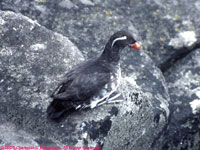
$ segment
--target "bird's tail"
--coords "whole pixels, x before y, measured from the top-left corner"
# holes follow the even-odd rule
[[[54,99],[50,104],[47,109],[47,113],[50,118],[55,120],[60,118],[65,112],[71,109],[73,109],[73,107],[70,103],[68,104],[67,105],[66,101],[63,101],[58,99]]]

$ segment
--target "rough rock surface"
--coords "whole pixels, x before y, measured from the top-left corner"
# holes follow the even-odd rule
[[[0,8],[4,10],[12,10],[21,13],[39,21],[40,23],[48,28],[66,35],[71,41],[75,43],[85,56],[91,57],[97,54],[97,49],[103,49],[104,42],[112,33],[121,29],[129,29],[143,44],[144,49],[161,69],[164,71],[175,61],[193,49],[196,45],[200,46],[199,38],[200,34],[199,30],[200,6],[200,2],[197,0],[124,0],[115,0],[111,1],[101,0],[83,0],[79,1],[65,0],[59,0],[55,1],[47,0],[30,0],[32,2],[20,0],[17,1],[13,0],[3,0],[0,4]]]
[[[100,0],[82,0],[78,1],[68,0],[32,0],[28,1],[20,0],[0,0],[0,10],[9,10],[15,12],[0,11],[0,124],[0,145],[15,144],[18,133],[22,139],[26,136],[19,144],[27,144],[53,146],[71,145],[99,146],[106,150],[115,149],[156,149],[200,150],[199,138],[199,85],[199,63],[200,31],[199,27],[200,9],[200,0],[116,0],[112,1]],[[123,79],[120,89],[125,99],[124,103],[109,105],[105,105],[94,110],[87,110],[74,113],[57,123],[46,119],[46,108],[50,101],[49,95],[67,70],[79,62],[83,60],[83,56],[70,40],[82,51],[83,55],[89,58],[100,53],[111,34],[122,29],[128,29],[143,45],[143,50],[150,56],[152,60],[142,51],[132,53],[128,48],[123,51],[122,61]],[[157,66],[165,73],[167,87],[160,71]],[[12,133],[14,137],[7,137],[6,132]],[[48,30],[45,28],[61,33],[66,37]],[[164,116],[170,116],[167,124]],[[170,112],[167,108],[170,101]],[[189,55],[181,61],[178,61],[187,55]],[[29,17],[24,17],[19,13]],[[168,95],[169,88],[170,100]]]
[[[26,132],[39,135],[36,140],[38,144],[42,145],[41,138],[46,137],[46,140],[50,139],[53,145],[57,138],[61,138],[67,134],[67,132],[62,132],[62,128],[58,125],[49,123],[46,118],[46,109],[50,101],[49,96],[56,84],[56,81],[63,76],[65,71],[69,69],[73,65],[83,60],[82,54],[79,51],[66,37],[48,30],[32,20],[19,14],[11,12],[6,12],[0,11],[0,20],[1,24],[0,29],[0,91],[0,109],[1,117],[7,118],[4,122],[10,121],[18,127],[25,128]]]
[[[22,146],[20,147],[28,146],[26,147],[30,146],[35,147],[39,146],[34,140],[35,137],[32,135],[24,131],[18,127],[17,127],[13,124],[9,122],[6,122],[1,115],[0,120],[0,129],[1,133],[0,138],[0,145],[3,146]]]
[[[193,150],[198,150],[200,147],[199,143],[200,125],[199,127],[200,121],[200,115],[199,117],[200,111],[200,49],[197,49],[191,53],[186,57],[180,61],[165,74],[168,87],[171,99],[172,104],[170,108],[171,112],[173,112],[170,119],[171,120],[167,130],[166,131],[163,142],[163,148],[168,149],[173,149],[180,150],[184,149]]]
[[[131,150],[133,149],[142,150],[154,149],[154,144],[157,140],[165,127],[167,122],[167,118],[169,114],[168,105],[169,98],[167,89],[165,84],[165,80],[160,71],[155,65],[151,59],[142,51],[134,54],[135,56],[132,57],[132,64],[128,64],[130,61],[126,57],[124,61],[127,61],[124,78],[121,89],[123,93],[126,100],[120,107],[119,113],[113,123],[105,142],[103,149],[106,150],[118,150],[122,149]]]
[[[41,24],[50,29],[51,29],[52,24],[56,13],[57,5],[57,1],[38,0],[31,0],[27,1],[19,0],[8,0],[6,1],[0,1],[0,10],[8,11],[12,11],[17,13],[21,13],[26,16],[34,20],[36,20]],[[61,4],[63,8],[66,4],[61,3]],[[70,7],[70,4],[67,4],[67,7]]]
[[[128,58],[124,52],[124,59],[126,66],[124,70],[124,79],[121,86],[121,90],[125,98],[125,102],[120,104],[106,105],[97,108],[93,110],[86,110],[73,113],[59,122],[54,122],[46,118],[46,109],[51,100],[49,96],[58,81],[70,67],[84,59],[81,54],[77,49],[68,39],[58,34],[48,30],[41,26],[35,21],[16,13],[5,11],[0,11],[1,29],[0,39],[1,51],[0,72],[1,81],[0,90],[1,96],[0,107],[0,111],[4,124],[0,127],[3,129],[7,122],[12,125],[6,126],[11,133],[16,128],[24,129],[16,132],[25,135],[30,135],[30,139],[35,145],[56,146],[62,146],[66,145],[71,146],[102,146],[107,135],[119,111],[120,111],[120,116],[116,118],[120,119],[121,115],[128,115],[127,122],[140,118],[144,125],[151,125],[144,130],[141,127],[139,128],[143,133],[142,139],[148,141],[144,147],[149,147],[155,137],[156,139],[166,123],[166,117],[169,115],[168,104],[169,99],[164,79],[159,69],[155,67],[151,59],[142,51],[132,51],[125,49],[130,55]],[[4,133],[0,138],[3,143],[7,143]],[[138,123],[129,127],[137,127]],[[128,59],[134,60],[132,63]],[[146,114],[144,119],[142,114]],[[138,66],[133,68],[133,65]],[[3,131],[5,133],[6,127]],[[149,139],[150,136],[154,138]],[[140,134],[139,131],[136,135]]]

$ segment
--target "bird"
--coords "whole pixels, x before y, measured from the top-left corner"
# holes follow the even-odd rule
[[[121,30],[113,34],[108,41],[103,51],[98,57],[92,58],[77,65],[73,67],[69,70],[55,89],[51,95],[51,97],[53,100],[50,104],[47,109],[47,115],[52,119],[59,119],[64,114],[69,115],[71,111],[81,110],[87,108],[95,108],[106,103],[113,103],[123,101],[119,99],[121,94],[117,89],[120,83],[121,74],[120,65],[120,55],[122,50],[127,46],[137,50],[141,48],[141,44],[134,39],[130,32]]]

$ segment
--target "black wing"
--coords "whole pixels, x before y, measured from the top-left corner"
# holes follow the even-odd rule
[[[65,100],[83,100],[88,99],[98,92],[102,89],[104,85],[110,81],[110,71],[107,70],[94,59],[85,62],[75,67],[66,74],[65,78],[58,86],[54,91],[52,97],[56,99]],[[56,93],[58,94],[54,94],[54,93]]]
[[[56,94],[54,93],[60,94],[58,93],[63,93],[68,87],[72,81],[76,78],[77,75],[81,73],[81,70],[83,70],[84,66],[91,62],[91,63],[95,60],[88,60],[90,61],[86,61],[79,64],[74,67],[68,72],[67,73],[64,78],[58,85],[54,91],[52,92],[51,97],[54,98]]]
[[[110,79],[110,73],[94,73],[90,74],[80,74],[76,76],[73,80],[68,80],[68,82],[65,81],[60,88],[58,93],[56,95],[52,96],[57,99],[64,100],[83,100],[88,99],[100,91],[106,83],[108,83]]]
[[[61,117],[63,113],[73,109],[76,105],[78,105],[83,101],[87,103],[87,99],[88,100],[102,89],[104,85],[110,81],[110,71],[104,69],[106,68],[101,65],[97,64],[98,62],[94,60],[92,60],[83,63],[75,67],[67,73],[63,80],[54,91],[52,95],[53,99],[53,100],[47,109],[48,116],[53,119],[56,119]]]

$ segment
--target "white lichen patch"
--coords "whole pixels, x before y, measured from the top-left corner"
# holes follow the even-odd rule
[[[14,26],[13,29],[14,31],[18,31],[17,30]]]
[[[139,110],[139,106],[138,108],[133,101],[129,100],[125,101],[121,106],[121,107],[120,111],[122,115],[132,112],[137,112]],[[124,97],[130,98],[126,95],[124,96],[123,94],[123,98]],[[130,92],[129,94],[131,94]]]
[[[85,139],[87,139],[88,135],[88,133],[86,132],[82,134],[82,138]]]
[[[184,20],[183,19],[182,24],[187,27],[192,27],[193,26],[191,21],[189,20]]]
[[[5,23],[5,22],[0,16],[0,25],[4,25]]]
[[[195,4],[196,9],[200,10],[200,1],[196,1]]]
[[[169,45],[174,47],[175,48],[180,48],[186,46],[184,47],[188,47],[190,46],[197,41],[196,35],[194,31],[186,31],[184,32],[180,32],[176,37],[171,39],[169,43]]]
[[[81,3],[86,5],[93,6],[94,6],[94,3],[92,1],[88,0],[80,0]]]
[[[81,124],[80,129],[83,130],[84,130],[85,126],[86,128],[86,123],[84,122],[82,123]]]
[[[132,85],[133,86],[137,86],[137,84],[134,78],[130,77],[126,77],[124,78],[125,80],[126,81]]]
[[[198,93],[199,90],[200,92],[200,87],[194,88],[192,90],[191,85],[198,85],[200,81],[196,80],[195,76],[192,72],[191,70],[190,70],[186,72],[179,70],[180,71],[179,76],[180,74],[181,78],[177,78],[177,80],[174,80],[176,81],[170,83],[169,81],[168,86],[168,88],[172,88],[175,89],[170,92],[173,95],[175,95],[179,97],[186,94],[189,98],[190,97],[194,94]],[[178,77],[178,74],[177,75]]]
[[[27,20],[28,21],[33,25],[36,25],[40,27],[41,25],[36,21],[38,20],[33,20],[25,16],[24,16]]]
[[[200,111],[200,99],[197,99],[193,100],[191,103],[190,101],[190,105],[192,109],[193,114],[195,114]]]
[[[165,19],[169,19],[170,21],[173,17],[170,15],[168,14],[163,17]]]
[[[13,53],[12,48],[7,48],[9,47],[0,49],[0,56],[11,56]]]
[[[38,105],[40,104],[37,102],[32,102],[31,104],[31,108],[34,108]]]
[[[200,91],[197,91],[196,93],[196,97],[197,95],[200,99]]]
[[[43,50],[47,48],[46,44],[42,44],[38,43],[38,44],[31,45],[30,48],[30,49],[34,51]]]
[[[169,110],[169,105],[167,101],[169,100],[165,100],[162,95],[159,94],[158,93],[155,97],[160,100],[160,108],[161,108],[165,111],[167,116],[169,116],[170,111]]]
[[[71,1],[72,0],[64,0],[60,2],[59,5],[61,7],[67,8],[70,9],[75,6],[74,5]]]
[[[142,134],[140,135],[145,135],[146,131],[146,128],[145,127],[142,131]]]

